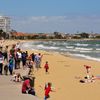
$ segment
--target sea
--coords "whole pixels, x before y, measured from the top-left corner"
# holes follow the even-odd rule
[[[28,49],[33,50],[34,53],[34,50],[44,50],[50,52],[54,52],[62,54],[66,56],[68,55],[79,58],[91,60],[100,61],[100,40],[47,40],[49,41],[45,40],[47,41],[35,41],[27,42],[20,44],[21,49],[23,50]]]

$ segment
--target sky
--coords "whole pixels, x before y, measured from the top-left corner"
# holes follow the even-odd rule
[[[3,16],[9,16],[11,19],[11,29],[13,29],[19,32],[28,32],[32,33],[35,32],[55,32],[55,31],[68,33],[85,32],[91,32],[100,33],[100,0],[0,0],[0,15]]]

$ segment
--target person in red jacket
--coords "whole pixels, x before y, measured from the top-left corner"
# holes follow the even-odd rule
[[[40,85],[39,87],[40,87],[45,90],[43,91],[45,92],[44,95],[44,100],[47,100],[49,97],[50,99],[50,97],[49,93],[52,92],[56,92],[56,91],[51,89],[52,87],[51,88],[52,84],[52,83],[49,82],[45,84],[45,88]]]
[[[49,64],[48,66],[48,62],[47,60],[44,66],[46,74],[47,72],[48,74]]]
[[[47,83],[49,84],[45,85],[45,95],[44,100],[46,100],[50,97],[49,94],[51,90],[52,92],[51,87],[51,83]]]

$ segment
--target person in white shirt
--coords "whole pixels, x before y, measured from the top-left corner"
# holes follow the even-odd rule
[[[22,59],[22,54],[20,50],[21,49],[18,49],[17,54],[17,68],[20,68],[20,63]]]

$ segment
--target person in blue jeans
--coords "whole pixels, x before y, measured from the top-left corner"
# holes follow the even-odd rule
[[[9,63],[9,71],[11,76],[13,71],[13,65],[14,67],[13,63],[14,61],[12,56],[10,56]]]

